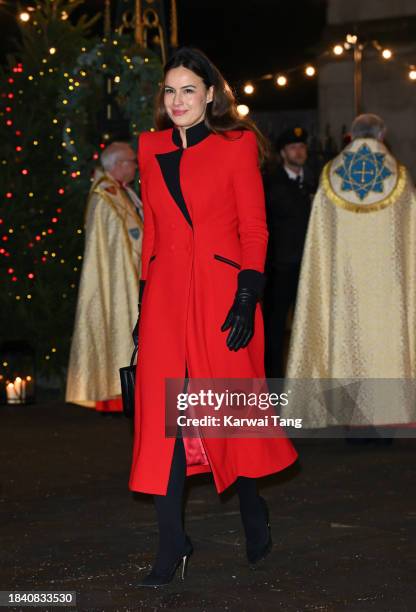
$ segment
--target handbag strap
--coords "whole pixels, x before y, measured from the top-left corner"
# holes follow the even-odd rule
[[[135,361],[138,350],[138,345],[135,345],[132,355],[131,359],[130,366],[133,366]]]

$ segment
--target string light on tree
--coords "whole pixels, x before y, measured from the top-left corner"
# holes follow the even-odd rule
[[[286,76],[282,75],[278,75],[276,78],[276,83],[279,87],[283,87],[287,86],[288,82],[288,80]]]
[[[344,49],[343,45],[338,44],[333,47],[333,51],[334,55],[339,56],[343,54],[344,53]]]
[[[19,19],[23,22],[25,23],[29,21],[30,20],[30,16],[29,12],[25,11],[22,11],[19,15]]]
[[[254,93],[254,87],[252,83],[247,83],[244,87],[244,93],[248,95],[250,95]]]
[[[416,68],[415,66],[411,66],[408,75],[409,79],[413,81],[416,81]]]
[[[384,49],[383,49],[381,54],[383,58],[383,59],[388,60],[392,59],[393,55],[392,51],[390,49],[386,48]]]

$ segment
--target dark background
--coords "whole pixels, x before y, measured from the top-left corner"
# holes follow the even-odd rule
[[[253,110],[274,110],[312,108],[317,105],[317,88],[315,80],[308,81],[298,72],[290,78],[290,86],[279,90],[270,80],[257,85],[256,95],[246,97],[242,92],[242,85],[245,81],[257,78],[264,74],[277,72],[310,61],[322,50],[320,42],[325,23],[326,4],[324,0],[177,0],[179,45],[194,45],[205,51],[218,66],[235,89],[242,103],[248,103]],[[18,3],[10,0],[0,0],[0,26],[3,33],[0,43],[0,50],[2,61],[13,48],[13,38],[17,36],[16,18],[18,10]],[[104,9],[104,0],[86,0],[81,11],[93,15]],[[116,0],[113,0],[113,12],[117,11]],[[102,33],[102,20],[97,32]],[[23,7],[32,3],[21,2]]]

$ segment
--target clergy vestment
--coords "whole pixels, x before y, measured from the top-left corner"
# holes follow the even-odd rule
[[[416,201],[413,185],[405,167],[399,164],[384,145],[375,139],[356,139],[324,168],[319,188],[314,200],[306,238],[287,371],[288,386],[293,388],[292,400],[286,412],[303,419],[303,427],[324,427],[328,425],[375,425],[414,423],[416,406],[413,380],[416,375]]]
[[[103,410],[103,404],[109,400],[110,410],[121,409],[119,368],[127,365],[130,361],[133,345],[131,334],[137,319],[138,287],[140,272],[141,247],[143,226],[141,202],[132,189],[116,182],[110,174],[97,171],[91,188],[87,206],[85,228],[85,249],[79,289],[74,331],[72,340],[67,380],[66,401]]]

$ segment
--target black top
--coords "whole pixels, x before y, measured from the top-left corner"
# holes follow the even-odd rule
[[[304,177],[302,183],[292,179],[288,175],[283,166],[276,166],[269,171],[265,179],[266,205],[269,234],[269,240],[267,262],[268,267],[285,263],[300,263],[302,258],[304,244],[311,207],[312,200],[317,188],[317,181],[308,168],[304,168]]]
[[[197,124],[186,129],[186,135],[187,147],[191,147],[205,139],[205,138],[211,134],[211,132],[207,126],[206,126],[204,121]],[[179,129],[177,127],[173,127],[172,139],[175,145],[182,149],[183,147],[182,140]]]

